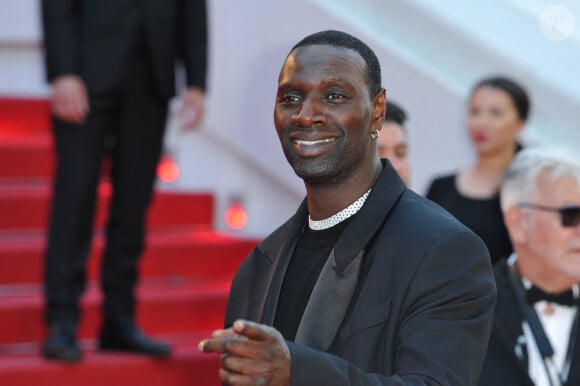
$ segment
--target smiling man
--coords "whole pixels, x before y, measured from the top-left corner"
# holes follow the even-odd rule
[[[479,238],[437,206],[408,190],[390,164],[379,159],[376,142],[385,112],[386,94],[381,85],[379,62],[371,49],[357,38],[339,31],[323,31],[306,37],[292,48],[281,69],[274,112],[274,122],[285,155],[297,175],[304,181],[307,196],[295,215],[263,241],[247,258],[239,269],[232,284],[226,315],[226,330],[218,330],[200,344],[201,351],[222,354],[219,376],[224,383],[234,385],[476,385],[491,325],[495,289],[487,250]]]
[[[527,148],[518,153],[504,176],[501,188],[501,204],[505,222],[515,251],[507,261],[502,261],[495,266],[495,275],[498,288],[498,300],[488,352],[484,364],[480,386],[508,385],[513,386],[544,385],[549,386],[580,385],[580,332],[579,328],[580,284],[580,157],[558,148]]]

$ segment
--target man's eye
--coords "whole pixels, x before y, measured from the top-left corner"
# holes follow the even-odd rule
[[[335,102],[343,99],[346,98],[343,94],[335,93],[328,93],[326,97],[327,100]]]
[[[396,157],[399,159],[405,159],[407,155],[407,152],[405,151],[399,151],[395,153]]]
[[[299,101],[300,101],[300,99],[297,95],[287,94],[281,98],[281,102],[284,103],[295,103]]]
[[[395,149],[395,156],[399,159],[405,159],[407,156],[407,149]]]

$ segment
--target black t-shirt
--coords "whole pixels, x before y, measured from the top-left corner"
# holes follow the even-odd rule
[[[499,193],[488,199],[477,199],[464,196],[456,189],[456,174],[435,179],[429,188],[426,197],[443,207],[450,213],[480,237],[484,242],[490,252],[492,263],[496,263],[498,260],[507,258],[511,254],[513,250],[509,235],[503,221],[503,215],[501,211]]]
[[[320,273],[332,249],[346,226],[352,218],[352,217],[330,228],[323,230],[312,230],[307,226],[298,242],[286,272],[279,299],[273,326],[281,332],[285,339],[294,341],[298,327],[312,291]]]

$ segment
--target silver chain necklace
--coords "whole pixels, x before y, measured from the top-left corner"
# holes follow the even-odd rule
[[[372,189],[372,187],[362,196],[350,205],[337,213],[328,218],[321,220],[312,220],[310,216],[308,216],[309,228],[313,230],[322,230],[330,228],[349,218],[355,214],[361,209],[365,202]]]

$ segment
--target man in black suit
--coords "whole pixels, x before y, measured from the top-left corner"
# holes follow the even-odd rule
[[[85,288],[86,262],[92,239],[96,194],[104,151],[110,152],[112,193],[101,272],[102,289],[104,293],[103,320],[99,343],[101,349],[139,352],[162,357],[170,354],[169,345],[149,339],[135,325],[135,288],[137,280],[137,263],[143,248],[145,216],[152,194],[157,162],[161,152],[169,100],[175,92],[174,66],[176,58],[180,55],[187,75],[187,87],[183,93],[181,114],[189,127],[196,127],[202,118],[206,80],[207,38],[206,5],[204,0],[43,0],[42,8],[47,75],[52,87],[53,124],[57,162],[45,267],[46,321],[50,329],[43,350],[44,355],[49,358],[67,361],[77,361],[82,356],[75,338],[79,317],[79,298]]]
[[[381,161],[377,152],[377,137],[385,114],[386,94],[381,85],[379,61],[372,50],[359,39],[340,31],[323,31],[306,37],[291,50],[280,72],[274,114],[275,126],[287,159],[297,175],[304,180],[307,193],[306,199],[292,218],[264,240],[247,258],[237,272],[231,288],[225,320],[227,330],[218,330],[200,344],[201,351],[223,353],[218,377],[226,384],[283,385],[476,385],[492,320],[495,292],[488,252],[480,239],[439,207],[409,190],[387,160]]]
[[[561,149],[543,148],[529,148],[521,151],[515,158],[504,177],[501,190],[501,202],[505,222],[514,246],[514,254],[506,261],[498,264],[495,268],[498,296],[494,323],[480,382],[482,386],[508,385],[512,386],[529,385],[580,385],[580,332],[578,328],[578,308],[580,303],[580,161],[575,154],[569,154]]]

